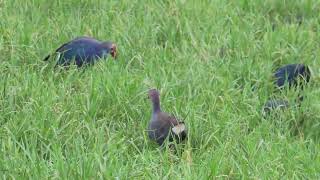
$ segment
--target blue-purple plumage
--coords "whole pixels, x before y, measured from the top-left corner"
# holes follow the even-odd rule
[[[309,82],[311,74],[310,75],[310,71],[308,67],[302,64],[290,64],[279,68],[276,71],[274,74],[276,80],[275,83],[279,88],[283,88],[287,82],[289,86],[289,87],[296,86],[298,85],[299,79],[306,82]]]
[[[58,49],[54,52],[59,54],[59,59],[58,57],[57,65],[59,65],[66,66],[71,64],[74,63],[79,67],[80,67],[86,64],[94,64],[97,60],[101,59],[106,58],[108,54],[111,54],[115,59],[116,53],[116,46],[112,42],[106,41],[99,41],[93,38],[89,37],[80,37],[64,44],[58,48]],[[50,56],[49,54],[44,60],[48,60]]]

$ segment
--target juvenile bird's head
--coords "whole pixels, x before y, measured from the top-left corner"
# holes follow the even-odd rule
[[[156,89],[152,89],[148,91],[148,96],[150,100],[151,98],[151,101],[154,101],[159,100],[159,95],[160,97],[159,91]]]
[[[115,60],[117,57],[117,47],[115,43],[108,41],[102,43],[104,47],[108,49],[110,54],[111,54],[111,55]]]

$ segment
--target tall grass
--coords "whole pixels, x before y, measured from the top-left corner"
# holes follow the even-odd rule
[[[0,174],[3,179],[19,178],[42,179],[48,178],[79,179],[113,178],[128,179],[250,179],[318,179],[320,175],[320,158],[319,153],[320,129],[319,62],[319,17],[320,3],[316,0],[289,0],[189,1],[182,0],[168,1],[129,0],[125,1],[83,0],[58,0],[54,1],[40,0],[0,0],[0,98]],[[98,39],[116,41],[119,49],[119,58],[115,61],[110,58],[83,71],[72,68],[66,72],[53,71],[54,62],[42,62],[43,58],[63,43],[73,38],[85,35],[92,36]],[[304,92],[306,98],[300,108],[292,108],[282,113],[264,119],[261,115],[262,106],[269,97],[285,97],[294,103],[293,92],[273,93],[272,72],[278,67],[288,63],[305,63],[311,67],[313,78]],[[174,154],[168,148],[160,149],[148,140],[145,130],[151,115],[150,103],[147,98],[147,90],[154,87],[160,89],[163,109],[184,119],[189,129],[189,138],[184,147],[179,147],[180,153]]]

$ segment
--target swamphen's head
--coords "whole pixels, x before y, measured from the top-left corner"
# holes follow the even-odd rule
[[[115,59],[117,58],[117,48],[116,44],[110,41],[106,41],[102,43],[102,46],[108,49],[112,57]]]

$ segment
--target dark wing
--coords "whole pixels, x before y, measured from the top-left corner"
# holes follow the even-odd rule
[[[169,118],[169,120],[172,126],[177,126],[181,124],[185,124],[184,123],[182,120],[178,119],[173,115],[170,115]]]
[[[60,47],[55,50],[55,53],[60,51],[64,51],[65,46],[66,46],[75,41],[83,39],[93,40],[93,38],[86,36],[82,36],[78,37],[72,40],[61,45]],[[43,60],[44,61],[48,61],[51,55],[51,54],[47,55]]]
[[[61,50],[67,45],[71,42],[72,41],[65,43],[55,50],[55,53]],[[51,54],[47,55],[43,60],[44,61],[48,61],[51,55]]]
[[[49,59],[51,55],[50,54],[46,56],[43,60],[44,61],[48,61],[48,59]]]

